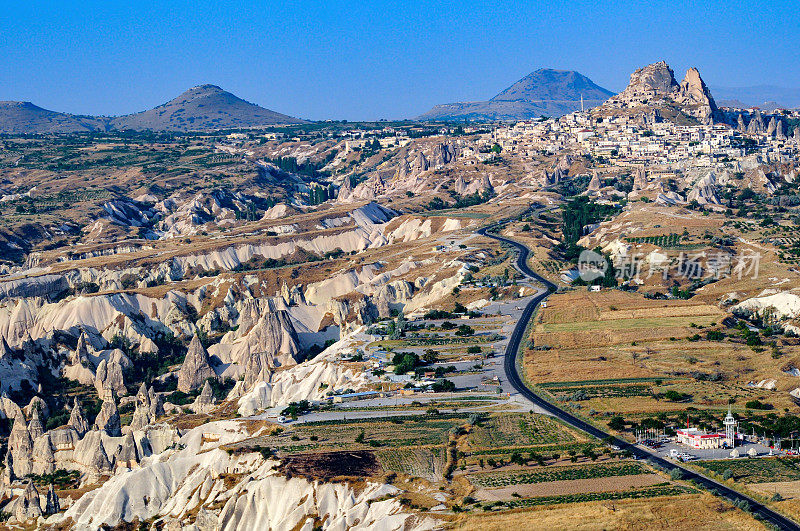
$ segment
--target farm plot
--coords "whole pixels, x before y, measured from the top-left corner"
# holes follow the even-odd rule
[[[477,474],[469,476],[469,480],[477,486],[488,488],[504,487],[522,484],[531,484],[567,480],[579,480],[619,476],[627,476],[640,475],[650,473],[641,464],[633,462],[623,462],[611,464],[570,467],[548,467],[542,470],[509,471],[498,473]]]
[[[549,417],[542,415],[516,414],[506,414],[489,418],[474,427],[468,438],[469,445],[474,448],[497,448],[511,446],[524,446],[575,442],[579,440],[576,434],[564,425]]]
[[[234,451],[247,448],[267,448],[283,454],[303,453],[316,451],[357,450],[386,447],[432,446],[443,445],[447,441],[449,431],[454,427],[464,425],[469,417],[465,415],[451,415],[443,414],[435,417],[427,416],[415,416],[393,417],[386,419],[366,419],[309,423],[278,429],[269,434],[256,437],[230,445],[228,449]]]
[[[635,237],[626,237],[625,240],[631,243],[643,243],[650,244],[665,248],[675,246],[681,243],[682,236],[675,233],[671,233],[666,235]]]
[[[706,461],[696,461],[696,465],[710,471],[720,474],[725,474],[726,470],[730,470],[734,480],[750,483],[762,483],[800,480],[800,459],[794,458],[761,458],[757,459],[724,460]]]
[[[454,528],[459,530],[504,531],[511,529],[530,529],[534,521],[536,529],[591,529],[595,530],[616,529],[646,529],[652,531],[670,531],[676,529],[718,530],[722,529],[763,530],[764,526],[743,511],[737,510],[728,503],[707,493],[697,493],[673,496],[647,497],[614,500],[613,504],[600,500],[578,505],[570,504],[540,505],[524,511],[492,511],[462,513]],[[504,507],[504,502],[494,502],[493,506],[500,508]]]
[[[538,505],[549,505],[567,503],[575,503],[592,501],[611,500],[634,499],[668,496],[677,496],[687,494],[696,493],[696,490],[688,487],[666,484],[660,484],[650,487],[621,491],[593,492],[537,497],[504,502],[509,507],[528,507]]]
[[[599,397],[605,398],[612,397],[639,397],[650,396],[653,394],[651,386],[639,385],[622,385],[590,386],[580,386],[564,387],[552,390],[557,391],[557,395],[574,396],[578,396],[582,399],[589,399]]]
[[[560,390],[563,388],[577,386],[605,386],[631,384],[642,384],[654,382],[660,382],[669,381],[673,380],[669,378],[649,377],[643,378],[621,378],[611,379],[589,380],[554,382],[544,382],[536,385],[542,388]]]
[[[373,453],[368,451],[353,451],[351,452],[327,452],[290,456],[282,460],[279,470],[283,473],[307,478],[312,480],[322,478],[329,478],[341,476],[360,476],[369,477],[381,473],[381,468]]]
[[[652,487],[657,485],[664,486],[664,478],[651,473],[627,476],[614,476],[590,479],[561,480],[532,484],[527,484],[481,490],[477,491],[475,497],[482,500],[506,500],[518,497],[527,498],[562,496],[625,491],[647,487]]]
[[[415,418],[393,419],[389,421],[377,421],[373,420],[354,422],[350,421],[346,424],[333,424],[327,425],[309,424],[298,427],[297,431],[301,433],[314,434],[321,440],[329,441],[335,444],[357,444],[356,439],[361,438],[363,432],[363,442],[371,445],[388,446],[399,446],[438,445],[446,442],[449,430],[466,422],[467,416],[444,417],[442,418]]]
[[[446,460],[444,447],[433,447],[431,448],[422,448],[406,449],[394,448],[390,450],[382,450],[377,453],[378,460],[385,470],[405,474],[416,477],[420,477],[432,482],[439,481],[443,478]]]

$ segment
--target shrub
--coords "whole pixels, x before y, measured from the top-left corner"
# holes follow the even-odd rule
[[[455,335],[460,336],[470,336],[474,334],[474,330],[471,326],[463,324],[459,326],[455,333]]]
[[[764,410],[768,410],[773,408],[772,404],[766,403],[761,401],[756,399],[757,400],[752,400],[745,403],[745,407],[749,409]]]
[[[455,390],[456,386],[452,381],[445,379],[440,379],[435,382],[431,387],[434,392],[451,392]]]
[[[608,423],[608,427],[613,430],[620,431],[625,429],[625,421],[623,417],[618,415],[612,418]]]
[[[687,400],[690,396],[690,395],[673,390],[668,390],[670,391],[665,392],[663,396],[666,400],[677,402]]]

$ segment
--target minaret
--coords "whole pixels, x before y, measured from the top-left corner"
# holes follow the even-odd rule
[[[737,423],[731,412],[731,407],[729,404],[729,410],[724,420],[724,424],[726,432],[726,439],[732,449],[735,446],[736,427]]]
[[[584,105],[583,96],[581,92],[581,112],[583,115],[584,111]]]

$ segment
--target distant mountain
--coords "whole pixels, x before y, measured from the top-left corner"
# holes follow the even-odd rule
[[[714,87],[713,92],[724,106],[735,106],[728,103],[737,103],[744,107],[759,107],[765,110],[770,110],[776,108],[784,108],[791,109],[800,108],[800,88],[792,88],[769,85],[759,85],[744,87]]]
[[[113,129],[128,130],[180,131],[259,127],[269,125],[302,123],[303,121],[250,103],[214,85],[207,84],[191,88],[172,100],[153,109],[115,118],[111,121]]]
[[[599,105],[614,93],[597,85],[588,78],[577,72],[551,69],[540,69],[521,79],[488,101],[466,102],[438,105],[417,119],[435,121],[457,120],[482,121],[531,119],[541,115],[552,116],[560,116],[580,109],[582,95],[586,109]]]
[[[495,97],[490,101],[580,101],[582,95],[585,100],[598,100],[603,101],[611,97],[614,93],[597,85],[587,77],[575,71],[544,69],[539,69],[518,81]]]
[[[51,133],[105,130],[108,125],[104,119],[90,116],[80,116],[56,112],[39,107],[29,102],[0,101],[0,132],[13,134],[36,133]]]
[[[156,108],[124,116],[114,117],[79,116],[44,109],[28,102],[0,102],[0,133],[66,133],[88,131],[127,130],[176,131],[199,131],[238,128],[254,128],[267,126],[300,123],[304,121],[250,103],[214,85],[201,85],[187,90],[176,98]]]

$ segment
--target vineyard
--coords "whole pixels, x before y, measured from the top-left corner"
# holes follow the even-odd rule
[[[676,496],[696,493],[696,490],[688,487],[670,485],[666,484],[642,489],[636,489],[618,492],[605,492],[572,494],[521,499],[503,502],[504,505],[514,508],[519,507],[527,507],[539,505],[547,505],[556,504],[611,500],[634,499],[668,496]]]
[[[583,395],[582,399],[589,399],[599,397],[605,398],[610,397],[630,397],[649,396],[653,395],[651,386],[639,385],[623,385],[615,386],[599,386],[598,387],[588,386],[563,387],[558,389],[558,393],[570,394],[579,393]]]
[[[564,262],[551,260],[546,260],[541,262],[540,263],[542,268],[548,272],[558,274],[564,269],[566,265]]]
[[[565,387],[579,386],[583,387],[591,385],[602,386],[640,383],[666,381],[674,380],[670,378],[648,377],[649,378],[618,378],[612,379],[590,380],[555,382],[545,382],[537,384],[540,387],[547,389],[561,389]]]
[[[310,436],[314,435],[318,437],[320,441],[329,441],[337,445],[348,444],[359,444],[355,441],[363,431],[364,435],[364,442],[375,445],[395,447],[444,444],[447,440],[449,430],[466,422],[466,418],[462,417],[450,418],[422,418],[414,419],[360,422],[356,421],[346,425],[338,425],[330,426],[310,424],[298,427],[297,432]]]
[[[682,237],[681,235],[675,233],[671,233],[667,235],[635,237],[628,237],[624,239],[631,243],[642,243],[655,245],[663,248],[670,247],[674,247],[680,245]]]
[[[608,465],[595,465],[575,467],[550,467],[545,470],[537,471],[514,471],[499,473],[478,474],[470,476],[470,481],[477,486],[488,488],[495,488],[523,484],[530,484],[564,480],[588,479],[605,477],[639,475],[649,473],[644,467],[637,463],[616,463]]]
[[[468,440],[472,447],[494,448],[524,445],[538,445],[575,442],[577,437],[563,425],[549,417],[540,415],[508,414],[489,418],[473,428]]]

